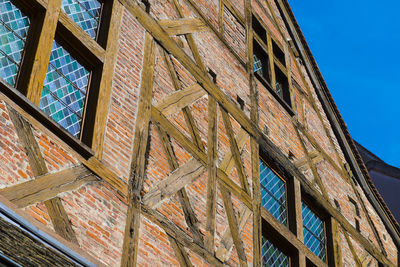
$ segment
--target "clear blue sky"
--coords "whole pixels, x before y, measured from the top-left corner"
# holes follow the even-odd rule
[[[316,0],[288,0],[331,92],[353,138],[383,160],[392,165],[400,168],[400,12],[400,1],[396,0],[381,1],[371,0],[338,0],[334,1]]]

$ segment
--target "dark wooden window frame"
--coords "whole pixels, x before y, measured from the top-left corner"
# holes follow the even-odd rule
[[[308,206],[310,210],[316,214],[324,223],[325,235],[325,242],[326,242],[325,246],[326,252],[326,264],[329,266],[334,266],[333,240],[332,235],[331,218],[327,212],[310,196],[304,192],[302,190],[302,193],[301,200]],[[307,257],[307,262],[308,262],[307,266],[314,266],[314,265]]]
[[[275,69],[285,76],[287,81],[289,80],[287,66],[282,61],[282,52],[284,57],[286,57],[284,50],[280,45],[274,38],[257,14],[253,13],[253,25],[256,25],[256,28],[261,28],[253,31],[253,42],[257,45],[262,48],[262,52],[266,54],[270,63],[268,68],[268,72],[269,78],[267,79],[256,72],[254,72],[255,76],[261,83],[274,97],[284,108],[288,112],[290,116],[294,116],[295,113],[292,107],[293,103],[291,97],[291,88],[289,88],[289,82],[287,82],[286,88],[283,88],[284,91],[282,96],[277,93],[275,89],[276,79],[277,73],[276,75]],[[275,52],[278,48],[280,50],[279,54],[274,52],[274,48],[275,46]],[[259,33],[263,35],[265,31],[265,36],[259,36]]]
[[[87,89],[86,101],[81,126],[81,135],[79,139],[74,137],[42,111],[27,98],[28,84],[32,74],[33,66],[35,59],[35,54],[39,46],[39,39],[41,32],[45,31],[48,26],[44,22],[47,6],[41,0],[12,0],[12,2],[26,14],[30,20],[30,26],[22,59],[20,68],[18,71],[15,88],[8,85],[4,80],[0,79],[0,91],[16,103],[43,124],[75,150],[87,159],[95,154],[91,148],[98,100],[100,84],[104,65],[104,58],[99,58],[99,53],[93,53],[94,50],[99,51],[103,57],[105,55],[108,33],[110,25],[113,3],[115,0],[98,0],[103,3],[99,27],[97,33],[96,41],[98,48],[90,47],[87,42],[78,37],[83,35],[87,35],[84,39],[92,38],[82,29],[61,9],[58,20],[54,39],[72,55],[81,64],[90,71],[90,78]],[[79,29],[71,32],[71,26],[64,25],[63,21],[67,17],[72,21],[73,27]]]
[[[286,173],[281,171],[275,163],[267,158],[264,153],[260,150],[260,154],[259,157],[266,165],[269,168],[283,181],[285,182],[286,205],[287,223],[286,227],[293,233],[296,234],[296,222],[295,209],[294,186],[294,178],[289,175]]]

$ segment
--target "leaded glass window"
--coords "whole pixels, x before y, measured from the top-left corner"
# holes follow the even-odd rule
[[[67,14],[86,32],[94,39],[95,39],[97,35],[97,31],[99,24],[101,10],[102,4],[97,0],[63,0],[62,4],[62,8],[66,14]]]
[[[0,0],[0,77],[4,79],[9,85],[15,86],[18,73],[20,66],[30,23],[29,18],[24,14],[9,0]]]
[[[303,229],[304,241],[305,245],[315,254],[324,261],[326,262],[326,246],[325,227],[324,223],[321,218],[319,218],[303,201],[302,206]]]
[[[286,255],[281,251],[273,244],[263,236],[262,239],[262,262],[263,266],[270,267],[284,267],[289,266],[289,257]]]
[[[253,55],[254,67],[254,72],[259,72],[260,74],[261,76],[262,74],[262,63],[260,59],[255,55]]]
[[[267,166],[260,158],[259,164],[260,168],[261,196],[261,202],[262,206],[266,208],[275,218],[283,224],[287,226],[287,217],[286,194],[286,183],[280,178],[270,169]]]
[[[75,137],[79,137],[82,119],[89,80],[89,71],[84,67],[67,51],[54,40],[49,64],[42,93],[39,107]]]

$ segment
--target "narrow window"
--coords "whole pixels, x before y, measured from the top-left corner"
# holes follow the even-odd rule
[[[74,136],[80,138],[81,126],[89,81],[90,72],[83,66],[67,51],[54,40],[49,64],[45,80],[39,107],[47,114]]]
[[[252,18],[252,26],[253,30],[261,39],[265,39],[266,35],[266,31],[262,25],[257,18],[253,15]]]
[[[30,21],[28,17],[22,13],[20,9],[19,9],[8,0],[0,1],[0,77],[12,86],[16,85],[18,74],[22,60],[28,31],[30,25]]]
[[[290,100],[290,96],[288,80],[287,76],[283,73],[279,67],[275,64],[275,81],[276,79],[275,86],[275,90],[279,97],[283,100],[290,106],[291,101]]]
[[[270,83],[269,64],[269,59],[268,55],[261,46],[255,40],[253,43],[253,50],[254,72],[263,78],[269,83]]]
[[[263,236],[262,237],[262,262],[263,266],[277,267],[281,267],[290,266],[290,264],[289,257],[280,250],[273,244],[267,239]]]
[[[304,244],[315,254],[322,260],[326,263],[326,257],[327,245],[325,231],[325,225],[324,221],[311,210],[308,205],[302,202],[302,212],[303,226]]]
[[[274,55],[282,65],[286,67],[285,58],[285,54],[275,41],[272,38],[272,46]]]
[[[259,163],[260,165],[260,171],[261,193],[261,202],[262,206],[268,210],[275,218],[283,224],[287,226],[287,215],[286,192],[286,182],[276,175],[272,170],[268,168],[264,161],[260,159]]]
[[[66,14],[67,14],[86,32],[95,40],[97,36],[97,31],[99,27],[101,14],[102,5],[99,1],[95,0],[63,0],[62,4],[62,8]]]

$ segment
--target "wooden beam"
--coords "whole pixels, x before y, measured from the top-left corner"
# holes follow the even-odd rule
[[[268,226],[278,233],[292,245],[298,250],[300,251],[310,260],[317,266],[326,266],[328,265],[324,262],[317,256],[301,241],[285,226],[280,222],[268,211],[264,208],[262,208],[261,211],[261,215],[264,220],[268,225]]]
[[[201,56],[197,48],[197,46],[191,33],[187,34],[186,33],[185,37],[191,50],[193,56],[196,62],[198,67],[203,71],[205,72],[207,71],[205,65],[203,64]],[[172,0],[174,4],[180,18],[184,18],[184,14],[183,10],[181,6],[178,2],[178,0]]]
[[[181,90],[175,92],[159,101],[156,105],[157,109],[158,109],[162,112],[164,116],[168,116],[176,113],[180,111],[184,108],[188,106],[202,97],[207,94],[204,90],[200,85],[196,83],[185,88]]]
[[[123,5],[118,1],[113,1],[112,12],[108,32],[105,56],[104,57],[104,61],[99,90],[99,95],[97,101],[97,107],[93,132],[92,141],[92,148],[97,158],[101,160],[102,159],[104,140],[104,136],[109,105],[111,98],[111,92],[114,69],[118,51],[119,44],[117,36],[119,36],[121,29],[121,24],[123,12]]]
[[[207,155],[203,152],[198,149],[185,135],[170,122],[168,120],[162,113],[154,107],[152,109],[152,120],[160,125],[169,135],[179,142],[181,146],[191,153],[193,157],[203,164],[203,166],[207,167]],[[217,169],[217,177],[223,182],[226,187],[245,203],[245,205],[251,208],[251,197],[245,192],[234,182],[233,182],[225,172],[218,168]]]
[[[225,127],[228,137],[230,145],[230,150],[233,156],[236,168],[243,190],[250,195],[250,191],[247,179],[243,165],[240,153],[234,134],[229,115],[223,108],[221,108],[221,112]]]
[[[189,34],[199,32],[206,31],[210,30],[207,26],[201,19],[197,18],[180,18],[182,19],[173,20],[169,19],[159,20],[158,22],[163,28],[170,36],[179,35]]]
[[[59,233],[59,234],[67,240],[68,240],[74,243],[78,244],[75,234],[73,230],[72,225],[68,218],[68,214],[67,214],[61,201],[61,198],[57,197],[55,197],[48,200],[44,202],[50,218],[52,222],[55,232]]]
[[[355,262],[357,267],[363,267],[361,262],[353,245],[348,234],[344,231],[343,233],[345,237],[347,243],[353,256],[353,258]]]
[[[226,227],[221,237],[221,241],[216,252],[216,257],[219,259],[223,262],[225,262],[228,258],[229,254],[231,251],[234,244],[230,230],[228,225],[228,227]],[[249,210],[246,206],[242,205],[239,212],[239,216],[238,229],[240,235],[244,229],[246,225],[248,220],[252,214],[251,210]]]
[[[175,255],[181,267],[191,267],[193,266],[189,257],[187,253],[184,249],[181,244],[180,244],[171,236],[167,234],[169,239],[170,244],[173,249],[175,253]]]
[[[46,174],[29,181],[9,187],[0,190],[0,194],[1,194],[20,208],[51,199],[64,192],[76,189],[88,182],[98,180],[98,178],[91,173],[87,168],[82,165],[80,165],[54,173]]]
[[[222,0],[224,4],[224,5],[232,14],[242,25],[245,25],[245,21],[243,17],[235,6],[233,5],[232,4],[230,0]]]
[[[204,151],[204,147],[197,127],[196,126],[194,119],[190,110],[189,107],[186,106],[182,108],[182,111],[184,115],[185,120],[193,141],[196,145],[197,147],[203,151]],[[163,55],[164,61],[166,65],[173,83],[175,90],[177,91],[181,90],[181,83],[175,70],[172,61],[170,57],[164,49],[162,53]]]
[[[219,0],[218,17],[218,26],[219,32],[222,36],[224,32],[224,1],[225,0]]]
[[[227,152],[219,165],[221,170],[227,174],[229,175],[231,172],[233,168],[235,163],[234,162],[233,156],[231,152]],[[238,149],[239,149],[240,153],[242,152],[246,145],[248,140],[248,136],[245,130],[241,129],[240,129],[236,137]]]
[[[39,147],[30,124],[15,110],[8,105],[9,114],[11,121],[12,121],[20,141],[24,148],[27,155],[30,166],[34,175],[39,176],[48,173],[48,170],[46,164]],[[67,214],[65,211],[61,201],[58,197],[53,198],[44,202],[55,230],[58,234],[67,240],[77,244],[77,240],[76,238]]]
[[[195,159],[191,159],[173,172],[169,176],[155,184],[151,188],[143,197],[143,203],[150,208],[154,208],[161,203],[164,199],[167,199],[173,195],[200,176],[206,169],[199,161]]]
[[[184,247],[189,249],[201,257],[212,266],[223,266],[223,263],[215,257],[213,253],[211,253],[206,249],[202,246],[194,242],[192,238],[190,237],[174,223],[167,218],[159,212],[151,209],[142,204],[141,208],[143,215],[151,221],[163,229],[166,233],[172,237],[180,244]]]
[[[104,63],[105,57],[105,50],[87,33],[63,11],[61,11],[59,17],[59,22],[70,32],[79,40],[83,43],[86,48],[101,62]]]
[[[207,217],[206,222],[205,245],[206,249],[212,253],[214,253],[215,248],[215,226],[216,204],[217,194],[216,190],[217,174],[217,134],[218,124],[217,103],[213,97],[208,96],[208,128],[207,151],[207,168],[208,172],[207,187],[206,212]]]
[[[248,266],[247,261],[246,253],[245,253],[240,232],[238,225],[237,220],[232,202],[231,196],[230,194],[224,186],[223,184],[219,183],[219,187],[224,205],[227,218],[229,226],[233,241],[235,245],[239,260],[241,266],[243,267]]]
[[[186,191],[184,186],[177,191],[180,202],[185,218],[186,223],[193,235],[194,241],[200,243],[198,244],[203,244],[203,238],[201,233],[198,228],[198,220],[193,209]],[[166,132],[161,129],[157,124],[156,129],[159,134],[161,140],[163,144],[164,150],[168,160],[171,170],[175,170],[179,167],[177,158],[175,154],[170,140]]]
[[[332,235],[333,251],[334,266],[341,267],[342,267],[342,262],[341,243],[339,231],[339,227],[337,222],[335,219],[331,218],[331,231]]]
[[[34,62],[26,93],[27,98],[36,105],[38,106],[40,101],[42,91],[44,82],[48,67],[52,47],[58,21],[61,9],[61,4],[62,0],[53,0],[48,2],[45,17],[43,21],[43,26],[41,30],[38,44],[37,49],[35,52]]]
[[[142,114],[137,119],[136,123],[131,165],[129,182],[128,197],[128,208],[122,253],[121,266],[136,266],[137,258],[140,220],[141,200],[141,193],[143,186],[145,175],[146,155],[148,148],[150,118],[152,106],[151,106],[153,82],[154,78],[155,50],[155,43],[150,33],[146,32],[141,86],[139,100],[138,114]]]

